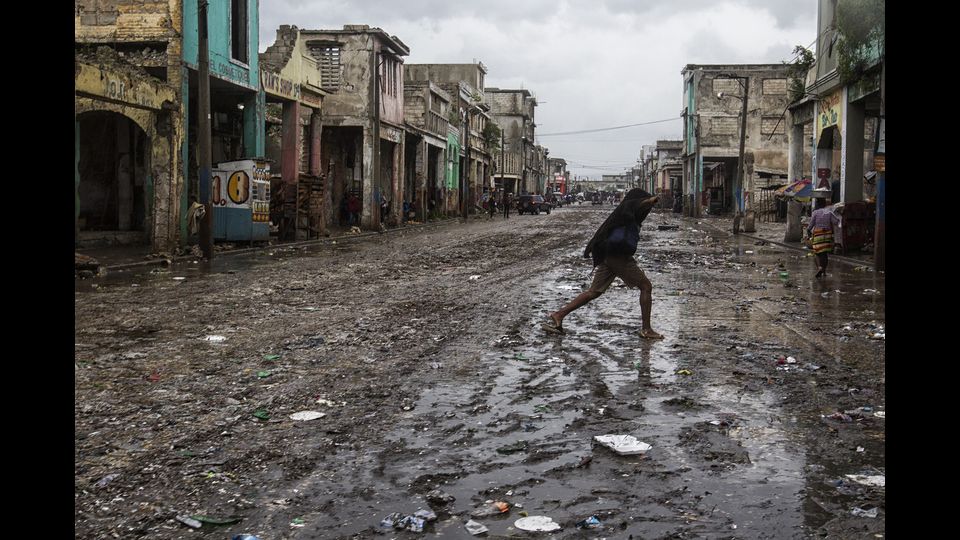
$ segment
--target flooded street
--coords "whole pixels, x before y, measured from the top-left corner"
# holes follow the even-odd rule
[[[406,230],[312,246],[221,256],[213,262],[118,273],[76,284],[75,524],[78,538],[228,538],[245,532],[265,539],[411,537],[473,538],[463,524],[496,500],[510,503],[507,512],[472,518],[488,528],[487,537],[620,538],[872,538],[885,536],[885,489],[865,479],[885,471],[884,274],[832,260],[825,280],[814,280],[814,263],[805,254],[718,231],[708,221],[653,212],[641,227],[638,263],[653,284],[653,328],[666,336],[661,342],[641,339],[638,294],[617,280],[607,293],[565,319],[566,336],[548,335],[539,328],[545,317],[590,285],[592,263],[581,256],[584,245],[613,207],[574,204],[550,213]],[[408,515],[430,508],[439,516],[420,533],[379,528],[382,520],[394,512]],[[644,455],[619,455],[593,440],[605,434],[631,435],[653,447]],[[520,531],[514,522],[526,515],[551,517],[562,529],[548,534]],[[323,417],[297,422],[290,414],[317,410]],[[196,530],[176,516],[210,517]],[[595,529],[576,527],[592,515],[601,523]],[[437,489],[454,500],[438,500]]]

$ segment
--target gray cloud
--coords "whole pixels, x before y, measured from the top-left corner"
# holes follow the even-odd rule
[[[260,8],[261,51],[273,43],[279,24],[294,24],[302,28],[340,28],[345,24],[366,24],[380,27],[404,41],[412,49],[406,63],[483,61],[488,67],[487,85],[505,88],[526,87],[540,98],[537,114],[538,133],[578,130],[680,117],[682,86],[680,71],[687,63],[743,63],[789,61],[794,44],[808,44],[816,35],[816,0],[796,1],[764,0],[686,0],[677,3],[658,0],[474,0],[467,2],[432,0],[262,0]],[[541,141],[555,157],[571,156],[570,161],[591,164],[622,165],[635,162],[641,145],[682,135],[682,122],[678,121],[573,137],[544,137]],[[599,174],[604,171],[573,168],[579,174]]]

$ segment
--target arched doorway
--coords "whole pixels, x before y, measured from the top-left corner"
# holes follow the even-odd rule
[[[79,182],[77,187],[78,213],[77,219],[78,243],[86,246],[101,244],[139,244],[148,242],[147,225],[151,210],[151,181],[149,177],[150,140],[144,131],[136,122],[121,114],[109,111],[90,111],[77,116],[79,142],[77,148]]]

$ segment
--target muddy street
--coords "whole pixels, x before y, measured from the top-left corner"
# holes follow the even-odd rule
[[[719,231],[706,220],[653,212],[643,225],[637,259],[653,284],[653,327],[666,337],[660,342],[641,339],[638,294],[617,280],[607,293],[565,319],[566,336],[548,335],[539,328],[543,318],[590,285],[592,263],[581,257],[583,246],[613,207],[574,204],[547,214],[482,219],[295,248],[288,247],[77,281],[75,296],[75,525],[78,538],[228,538],[246,532],[264,539],[410,537],[474,538],[464,525],[471,519],[487,528],[486,537],[625,538],[872,538],[885,536],[884,277],[880,272],[832,261],[826,280],[814,280],[814,263],[802,253]],[[633,436],[653,447],[643,455],[621,455],[593,440],[607,434]],[[394,512],[410,516],[422,508],[437,514],[420,533],[380,526]],[[562,528],[548,534],[522,531],[514,523],[526,516],[547,516]],[[290,419],[303,411],[316,411],[314,420]]]

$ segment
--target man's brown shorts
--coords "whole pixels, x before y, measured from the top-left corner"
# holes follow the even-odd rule
[[[589,290],[603,294],[618,276],[628,287],[639,288],[647,279],[643,271],[641,270],[632,256],[625,257],[617,256],[607,256],[604,262],[597,266],[595,275]]]

